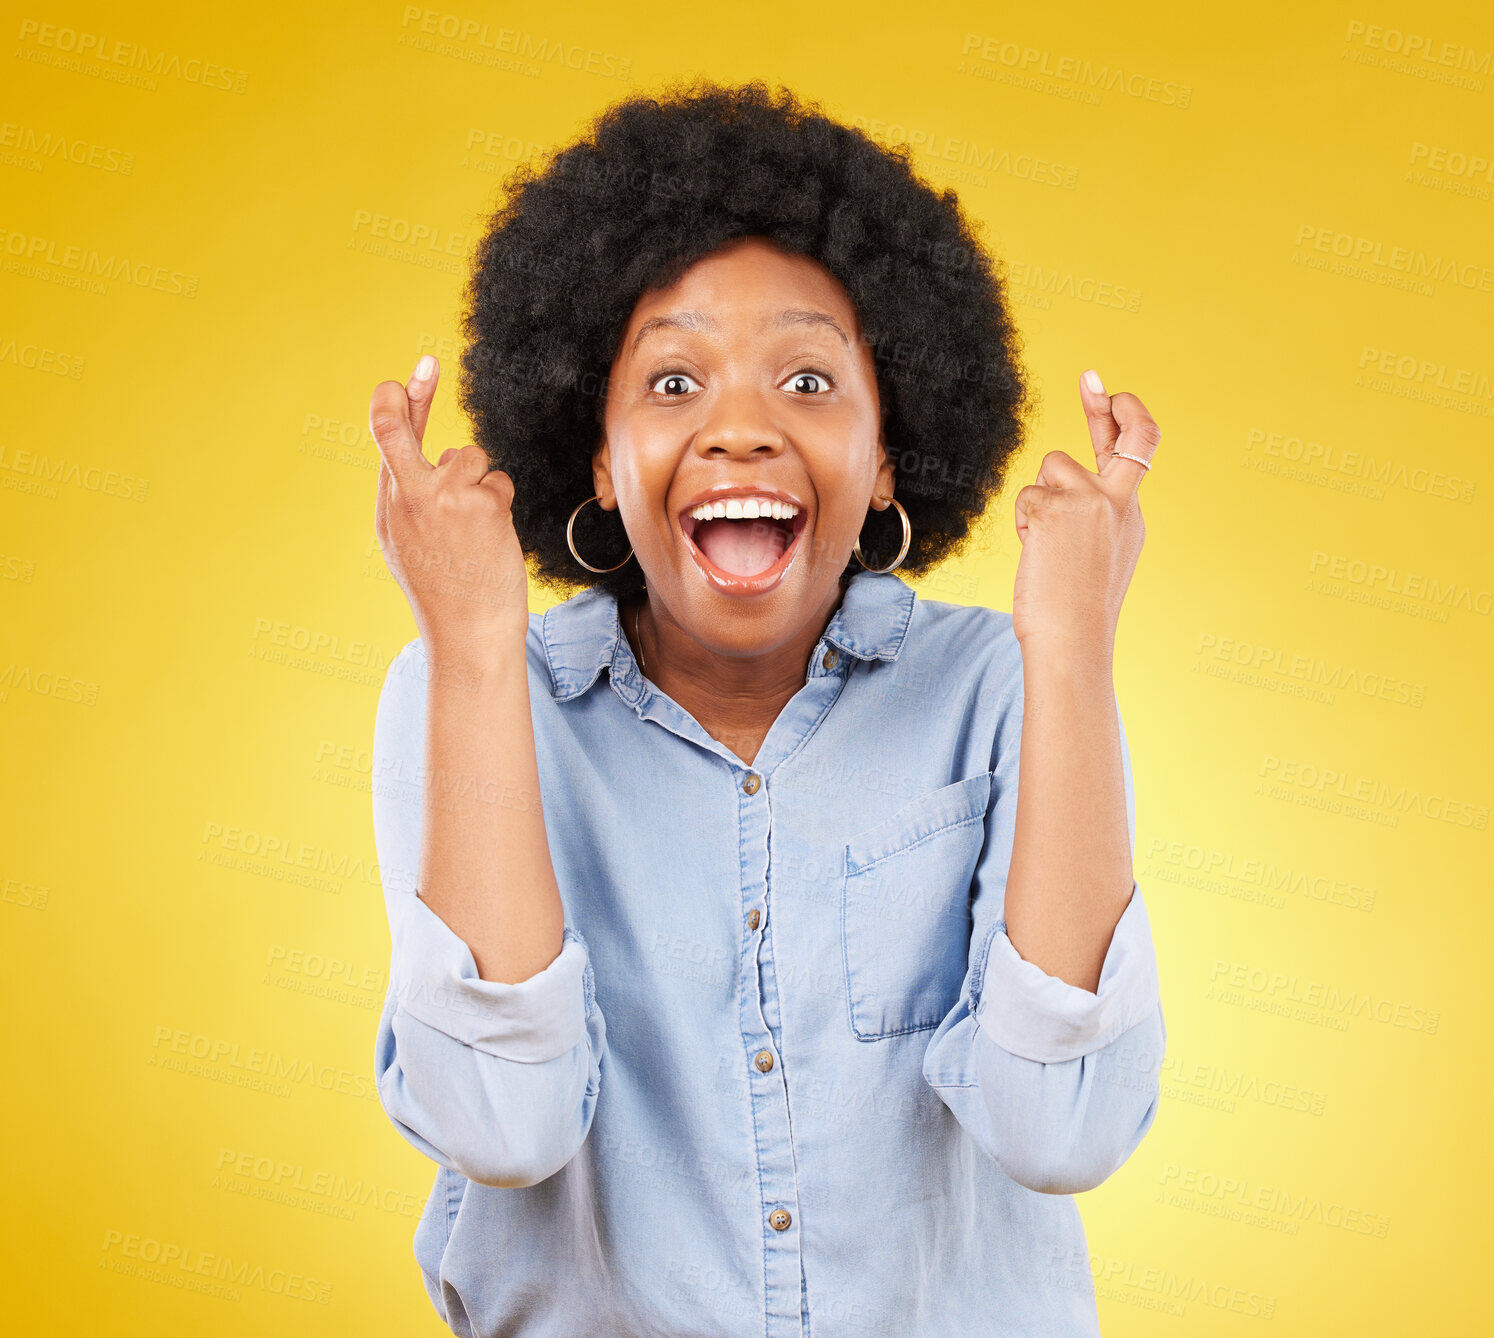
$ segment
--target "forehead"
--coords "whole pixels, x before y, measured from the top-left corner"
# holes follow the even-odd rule
[[[646,291],[635,305],[626,331],[629,341],[645,322],[687,311],[704,315],[715,325],[742,324],[759,330],[767,319],[789,309],[818,309],[833,317],[853,337],[860,329],[855,307],[841,282],[814,258],[782,249],[763,238],[732,239],[725,247],[697,261],[670,286]]]

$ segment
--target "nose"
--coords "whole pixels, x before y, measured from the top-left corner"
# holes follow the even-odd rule
[[[774,422],[768,405],[760,391],[750,385],[720,388],[695,439],[694,448],[697,454],[708,459],[765,459],[780,455],[787,448],[782,432]]]

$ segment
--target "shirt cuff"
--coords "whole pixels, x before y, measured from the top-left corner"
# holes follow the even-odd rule
[[[971,1008],[981,1029],[1001,1048],[1019,1057],[1045,1063],[1060,1063],[1094,1052],[1146,1019],[1160,1004],[1158,971],[1148,914],[1138,886],[1133,882],[1132,895],[1115,928],[1102,968],[1097,991],[1093,993],[1047,973],[1018,954],[1006,933],[1005,919],[997,921],[988,941],[985,962]]]
[[[469,947],[417,894],[407,898],[391,961],[394,992],[401,1010],[428,1026],[474,1048],[500,1058],[525,1063],[542,1063],[567,1053],[585,1037],[585,1016],[591,1005],[591,975],[585,939],[566,925],[561,952],[553,962],[527,979],[512,984],[482,980]]]

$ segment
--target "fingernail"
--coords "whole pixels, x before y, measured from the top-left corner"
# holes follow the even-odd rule
[[[1087,370],[1083,375],[1083,380],[1086,387],[1092,394],[1104,394],[1103,382],[1095,370]]]
[[[415,367],[412,379],[419,381],[429,380],[434,374],[436,365],[435,360],[431,355],[423,355]]]

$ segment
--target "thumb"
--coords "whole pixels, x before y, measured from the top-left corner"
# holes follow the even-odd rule
[[[430,414],[439,375],[439,364],[433,356],[425,355],[418,361],[407,386],[411,426],[417,439],[423,444],[426,427]]]
[[[1105,466],[1122,428],[1114,415],[1111,397],[1107,394],[1098,373],[1091,369],[1084,372],[1081,378],[1081,401],[1095,454],[1097,471]]]

